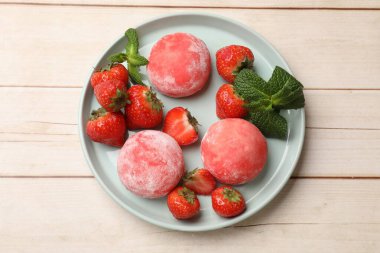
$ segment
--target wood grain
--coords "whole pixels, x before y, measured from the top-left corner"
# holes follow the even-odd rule
[[[380,113],[378,109],[380,106],[380,90],[373,91],[363,90],[358,91],[348,90],[335,91],[323,90],[309,90],[304,92],[306,103],[305,109],[306,113],[306,124],[308,127],[323,128],[376,129],[380,129]]]
[[[0,102],[4,113],[0,125],[0,252],[66,252],[132,252],[223,252],[313,252],[378,253],[380,246],[380,183],[380,71],[380,0],[318,0],[314,1],[270,0],[241,1],[225,0],[161,0],[109,0],[0,0],[0,77]],[[296,76],[305,86],[307,127],[303,151],[293,177],[275,199],[258,214],[232,227],[217,231],[200,233],[184,233],[163,229],[140,220],[113,202],[92,176],[81,152],[77,126],[78,107],[81,90],[99,56],[129,27],[133,27],[155,16],[183,11],[219,14],[239,21],[260,33],[272,43],[286,59]]]
[[[254,251],[277,252],[376,252],[380,246],[380,213],[374,210],[379,210],[380,186],[376,180],[291,180],[279,196],[258,214],[234,227],[211,232],[197,233],[182,233],[159,228],[140,220],[116,205],[103,191],[94,179],[0,179],[0,228],[0,251],[9,253],[16,252],[50,252],[54,247],[54,252],[96,252],[137,252],[193,252],[196,244],[196,252],[232,252],[250,252]],[[18,196],[12,199],[8,196]]]
[[[85,162],[80,148],[77,125],[77,113],[81,89],[75,88],[11,88],[1,87],[0,92],[0,100],[4,109],[13,112],[0,122],[0,176],[91,176],[90,172]],[[305,94],[307,103],[306,111],[308,128],[306,132],[304,150],[298,167],[294,176],[309,177],[361,177],[380,176],[380,115],[379,109],[380,103],[380,91],[334,91],[306,90]]]
[[[77,124],[77,119],[81,89],[75,88],[39,88],[31,87],[27,88],[19,87],[0,87],[0,100],[4,109],[13,112],[0,122],[2,133],[24,133],[26,132],[35,134],[46,133],[74,134],[75,133],[70,126]],[[316,128],[371,129],[380,129],[380,112],[378,109],[380,106],[380,90],[347,91],[345,90],[306,90],[305,92],[307,127]]]
[[[293,175],[297,177],[380,177],[380,131],[367,130],[317,129],[306,129],[305,141],[302,154],[297,167]]]
[[[0,64],[1,86],[20,86],[81,87],[84,83],[97,59],[123,32],[128,27],[134,27],[148,19],[158,15],[188,11],[207,12],[227,16],[251,27],[268,39],[280,52],[287,61],[297,77],[307,88],[320,89],[379,89],[380,70],[380,30],[377,26],[380,22],[380,11],[294,10],[204,9],[117,7],[13,5],[2,5],[0,9],[0,34],[6,34],[6,39],[1,40],[0,51],[2,58]],[[9,75],[9,66],[15,66],[22,71]]]
[[[70,0],[66,1],[60,0],[10,0],[7,1],[1,0],[0,3],[27,4],[41,4],[74,5],[85,5],[118,6],[134,6],[177,7],[181,7],[222,8],[228,7],[237,8],[336,8],[340,9],[351,8],[380,8],[380,4],[379,1],[373,0],[367,0],[363,1],[355,0],[336,0],[332,1],[326,0],[317,0],[311,1],[303,0],[299,1],[285,0],[273,0],[269,1],[261,0],[257,0],[253,1],[249,0],[242,0],[238,1],[230,0],[184,0],[180,1],[168,0],[159,1],[153,0],[111,0],[107,1],[95,0]]]
[[[293,175],[296,177],[380,177],[380,131],[366,130],[317,129],[313,129],[307,128],[306,133],[304,147],[299,163]],[[10,177],[31,176],[36,177],[47,176],[51,177],[58,176],[92,176],[90,170],[85,162],[80,145],[78,137],[74,135],[38,134],[0,134],[0,166],[2,169],[0,173],[0,177]]]

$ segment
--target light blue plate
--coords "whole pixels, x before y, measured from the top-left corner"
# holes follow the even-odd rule
[[[275,197],[285,184],[291,175],[299,158],[303,144],[305,128],[305,117],[304,110],[296,110],[282,111],[281,113],[288,121],[289,131],[287,140],[268,139],[268,161],[264,170],[255,180],[242,186],[237,187],[245,197],[247,204],[247,210],[240,216],[230,219],[220,218],[212,209],[210,196],[200,197],[201,207],[201,212],[198,218],[190,221],[179,221],[173,218],[166,205],[166,198],[153,200],[140,198],[125,189],[118,178],[116,164],[119,149],[92,142],[87,137],[85,133],[86,123],[92,109],[99,107],[88,79],[81,97],[79,113],[79,133],[84,155],[94,175],[109,195],[118,203],[136,216],[151,223],[170,229],[186,231],[201,231],[212,230],[232,225],[247,218],[256,213]],[[166,111],[176,106],[182,106],[189,109],[200,123],[200,139],[202,138],[210,125],[218,120],[215,113],[215,95],[218,89],[224,82],[217,72],[215,66],[215,53],[221,47],[232,44],[244,45],[252,49],[255,56],[254,68],[257,73],[265,79],[269,78],[275,66],[279,65],[290,72],[288,65],[275,49],[263,38],[254,31],[241,24],[223,17],[211,15],[192,13],[183,13],[156,18],[137,27],[140,40],[140,51],[144,56],[148,57],[151,48],[158,39],[167,34],[178,32],[185,32],[193,34],[203,40],[209,48],[212,58],[212,73],[208,87],[196,95],[186,98],[175,99],[158,94],[159,98],[163,101]],[[188,170],[203,166],[199,150],[200,141],[194,145],[184,148],[185,163]],[[106,58],[111,54],[123,51],[126,40],[124,36],[108,49],[96,65],[96,69],[107,64]],[[141,69],[145,75],[145,68]]]

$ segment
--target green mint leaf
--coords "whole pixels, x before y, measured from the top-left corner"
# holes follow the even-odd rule
[[[139,43],[136,29],[130,28],[125,32],[125,36],[127,37],[128,41],[126,47],[126,53],[128,56],[138,54]]]
[[[125,32],[125,36],[126,36],[128,41],[126,47],[126,56],[128,64],[128,68],[129,74],[133,82],[138,84],[145,85],[142,81],[142,78],[140,73],[139,72],[139,66],[143,66],[148,64],[148,60],[144,57],[140,55],[139,55],[138,51],[139,47],[139,42],[137,33],[136,29],[130,28]]]
[[[128,58],[128,63],[133,65],[136,66],[143,66],[148,64],[149,62],[146,58],[140,55],[129,55]]]
[[[269,86],[268,89],[270,89],[270,94],[272,95],[278,92],[283,86],[286,82],[290,75],[290,74],[281,68],[277,66],[276,66],[273,72],[271,78],[268,80],[267,85]]]
[[[235,79],[234,86],[234,91],[242,98],[247,101],[255,101],[263,99],[270,99],[270,90],[269,90],[266,82],[252,70],[248,69],[242,69]]]
[[[305,101],[302,84],[290,74],[280,67],[276,66],[271,78],[266,82],[252,70],[248,69],[243,69],[236,77],[234,85],[234,91],[245,100],[245,106],[249,111],[249,115],[248,120],[255,124],[266,137],[286,138],[287,134],[287,124],[286,119],[282,117],[279,113],[281,109],[296,109],[304,107]]]
[[[303,108],[305,105],[305,100],[304,96],[300,96],[295,100],[294,100],[289,104],[287,104],[286,108],[281,108],[284,109],[296,109]],[[275,108],[281,109],[278,106]]]
[[[134,83],[137,84],[145,85],[145,86],[147,85],[143,83],[141,75],[139,72],[139,68],[140,67],[129,64],[128,65],[128,69],[129,75]]]
[[[263,111],[273,110],[272,105],[272,101],[268,99],[261,99],[259,100],[247,103],[244,105],[250,112]]]
[[[291,75],[283,69],[277,66],[276,67],[270,80],[271,82],[268,81],[268,85],[276,88],[273,91],[277,90],[275,94],[272,95],[272,99],[273,107],[279,109],[296,109],[304,106],[304,102],[303,85]],[[281,85],[281,87],[278,91],[278,89]]]
[[[249,121],[258,127],[261,132],[267,137],[271,137],[285,139],[287,136],[287,123],[286,119],[281,116],[280,114],[275,111],[271,110],[273,111],[262,111],[250,112],[248,119]]]
[[[122,53],[118,53],[111,55],[107,58],[112,64],[117,63],[121,63],[127,60],[127,58],[126,54]]]

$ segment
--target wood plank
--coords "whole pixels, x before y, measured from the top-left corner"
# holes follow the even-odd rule
[[[39,88],[31,87],[27,88],[19,87],[0,87],[0,101],[2,101],[2,107],[9,111],[13,111],[7,117],[0,122],[2,133],[21,133],[25,132],[38,134],[45,133],[76,134],[71,125],[77,124],[77,118],[81,89],[75,88]],[[316,128],[337,128],[360,129],[380,129],[380,112],[378,109],[380,106],[380,90],[347,91],[345,90],[305,90],[306,107],[305,107],[307,122],[306,120],[307,127]]]
[[[338,91],[314,90],[308,90],[303,93],[305,93],[306,104],[305,108],[306,114],[306,124],[308,127],[321,128],[335,128],[380,129],[380,113],[378,109],[380,106],[380,90],[367,91],[362,91],[342,90]]]
[[[261,0],[257,0],[253,1],[249,0],[242,0],[238,1],[230,0],[184,0],[180,1],[168,0],[161,1],[149,0],[111,0],[107,1],[95,0],[70,0],[66,1],[58,0],[9,0],[7,1],[1,0],[0,3],[27,4],[43,4],[76,5],[97,5],[106,6],[104,5],[113,6],[145,6],[168,7],[207,7],[205,8],[214,7],[223,8],[227,7],[242,8],[340,8],[380,8],[380,4],[379,1],[373,0],[367,0],[363,1],[355,0],[337,0],[333,1],[325,0],[309,1],[273,0],[269,1]]]
[[[9,133],[35,133],[74,134],[72,126],[77,123],[78,112],[81,90],[78,88],[28,88],[19,87],[15,88],[4,87],[0,87],[0,100],[3,106],[7,111],[11,111],[7,117],[1,121],[1,131]]]
[[[374,210],[380,209],[380,185],[377,180],[291,180],[277,198],[258,214],[234,227],[227,228],[217,231],[198,233],[186,233],[171,231],[154,226],[138,219],[116,205],[103,191],[93,179],[0,179],[0,228],[0,252],[68,252],[80,250],[80,252],[115,252],[128,250],[128,252],[145,252],[149,251],[160,252],[193,252],[196,244],[196,252],[229,252],[233,250],[237,252],[349,252],[377,252],[380,245],[380,213]],[[169,243],[175,239],[175,244]],[[302,233],[302,240],[298,239]]]
[[[295,177],[380,177],[380,131],[364,130],[318,129],[313,129],[307,128],[306,133],[304,147],[299,163],[293,175]],[[90,176],[92,175],[84,159],[77,135],[33,134],[0,134],[0,166],[2,169],[0,173],[1,177],[22,176]],[[18,158],[23,156],[23,160]]]
[[[26,141],[4,142],[0,141],[0,147],[1,171],[0,176],[92,176],[90,170],[85,161],[77,135],[75,140],[66,140],[66,139],[59,141],[47,141],[46,135],[43,141]]]
[[[380,177],[380,131],[366,130],[317,129],[312,129],[308,128],[306,132],[304,145],[301,157],[293,175],[296,177]]]
[[[307,88],[338,89],[379,89],[380,70],[380,30],[378,26],[380,19],[380,11],[304,10],[272,10],[228,9],[170,8],[105,7],[58,6],[3,5],[0,10],[0,33],[8,35],[1,41],[0,50],[3,59],[0,63],[1,86],[82,86],[97,59],[123,32],[128,27],[133,27],[157,15],[190,11],[205,12],[222,15],[238,20],[256,30],[269,40],[281,53],[288,62],[298,79],[302,81]],[[13,75],[8,75],[10,65],[23,70]]]
[[[0,100],[4,109],[13,112],[0,122],[0,176],[91,176],[90,171],[84,161],[78,138],[77,119],[78,103],[81,89],[75,88],[2,88],[0,90]],[[305,92],[307,104],[306,111],[308,128],[306,132],[304,150],[298,167],[294,176],[309,177],[337,176],[348,177],[380,177],[380,130],[358,130],[354,128],[375,129],[380,125],[380,113],[377,109],[380,105],[380,91],[321,91],[309,90]],[[24,158],[19,159],[20,155]]]

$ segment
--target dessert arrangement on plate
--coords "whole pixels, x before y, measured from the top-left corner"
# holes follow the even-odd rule
[[[279,114],[281,110],[297,109],[304,107],[303,85],[281,67],[276,66],[269,80],[265,81],[253,69],[255,62],[255,52],[243,45],[227,45],[217,50],[216,55],[211,55],[204,41],[192,34],[180,32],[165,35],[154,44],[147,59],[139,53],[139,40],[137,30],[130,28],[125,33],[127,40],[124,51],[108,57],[109,63],[100,70],[94,71],[91,77],[91,85],[100,108],[92,111],[86,127],[87,136],[94,142],[121,148],[117,161],[117,173],[126,191],[130,191],[142,198],[166,198],[168,209],[176,219],[191,219],[199,215],[201,207],[197,195],[208,195],[215,213],[225,218],[239,216],[246,208],[244,196],[234,187],[251,181],[259,175],[266,164],[268,151],[266,138],[287,138],[288,128],[286,119]],[[183,108],[179,100],[177,107],[171,108],[164,114],[163,109],[164,105],[156,93],[173,98],[183,98],[192,96],[206,89],[212,69],[212,57],[215,57],[217,73],[224,79],[214,97],[208,98],[215,101],[216,108],[214,112],[220,120],[211,125],[203,136],[199,136],[198,125],[201,124],[191,112],[191,108]],[[199,155],[204,162],[195,169],[186,168],[182,147],[195,144],[201,138]],[[144,83],[140,71],[145,66],[150,83]],[[127,130],[140,130],[130,137]]]

